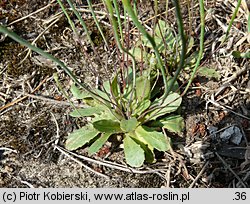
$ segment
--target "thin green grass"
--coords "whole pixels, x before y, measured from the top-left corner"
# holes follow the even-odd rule
[[[186,87],[183,93],[181,94],[184,95],[186,93],[190,86],[200,65],[201,60],[203,56],[204,50],[204,44],[205,28],[205,13],[204,4],[204,0],[199,0],[200,10],[200,23],[201,27],[200,40],[200,47],[198,57],[194,68],[190,78]]]
[[[136,27],[138,28],[142,35],[144,35],[148,40],[151,44],[155,52],[156,57],[159,64],[163,79],[165,92],[163,97],[166,98],[167,96],[166,91],[168,87],[167,82],[166,73],[167,75],[165,68],[163,64],[162,59],[159,52],[156,44],[153,37],[148,33],[139,21],[138,18],[134,12],[134,11],[131,5],[129,0],[122,0],[123,5],[126,10],[131,18]]]
[[[71,19],[68,13],[61,0],[57,0],[57,1],[59,4],[61,8],[69,23],[71,28],[76,35],[78,36],[75,25]]]
[[[93,9],[92,3],[91,0],[87,0],[88,5],[94,20],[97,27],[107,48],[109,49],[109,45],[108,44],[105,36],[100,25]]]

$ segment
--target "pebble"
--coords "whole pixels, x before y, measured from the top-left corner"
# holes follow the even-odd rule
[[[220,135],[221,140],[225,142],[229,142],[229,141],[234,144],[239,145],[241,141],[243,136],[240,129],[236,126],[232,126],[223,131]]]

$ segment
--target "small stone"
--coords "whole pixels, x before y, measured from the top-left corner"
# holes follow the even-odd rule
[[[228,142],[233,134],[234,134],[234,127],[232,127],[234,126],[230,127],[224,131],[220,134],[220,137],[223,142]]]
[[[225,131],[220,134],[220,137],[223,142],[229,142],[229,141],[234,144],[239,145],[242,139],[242,135],[243,136],[239,128],[235,126],[230,126],[232,127],[227,128]]]
[[[235,143],[233,144],[239,145],[241,142],[243,136],[241,132],[240,128],[239,128],[235,126],[234,129],[234,133],[230,139],[230,142]]]

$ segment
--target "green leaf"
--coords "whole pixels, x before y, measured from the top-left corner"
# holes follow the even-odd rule
[[[110,90],[106,90],[107,92],[107,93],[101,90],[97,89],[96,88],[94,92],[100,96],[108,101],[110,100],[109,95],[110,97]],[[104,101],[104,103],[108,106],[110,106],[110,104],[108,104],[108,103]]]
[[[171,29],[168,26],[168,28],[165,32],[165,41],[168,47],[168,51],[169,49],[168,53],[171,54],[175,52],[176,48],[176,43],[177,39],[179,43],[180,42],[178,38],[179,36],[176,37],[173,33]]]
[[[242,53],[244,52],[234,51],[233,50],[232,55],[236,58],[248,58],[249,60],[250,56],[250,52]]]
[[[164,55],[166,50],[168,55],[173,53],[174,52],[176,48],[175,49],[176,42],[176,38],[173,33],[171,29],[168,24],[164,21],[163,20],[159,20],[157,26],[156,24],[155,33],[155,41],[158,47],[159,52],[164,53]],[[163,38],[164,40],[166,42],[163,42]],[[166,44],[167,46],[167,47],[165,46]],[[168,48],[167,50],[165,49]]]
[[[169,116],[159,121],[163,124],[163,128],[168,129],[170,131],[174,132],[179,133],[183,130],[185,125],[183,117],[182,117],[179,115],[172,115],[174,116]]]
[[[77,109],[71,112],[70,115],[70,116],[75,117],[85,117],[92,116],[96,114],[99,114],[104,110],[100,107],[102,106],[98,106],[96,107],[92,107]]]
[[[150,120],[153,120],[168,113],[170,113],[176,111],[179,107],[182,101],[182,100],[181,96],[177,93],[171,93],[173,94],[169,94],[162,104],[162,98],[155,100],[155,102],[151,105],[158,105],[161,107],[153,111],[146,115],[146,118],[150,118]]]
[[[149,48],[153,48],[151,44],[147,38],[147,36],[146,38],[143,34],[141,37],[141,38],[143,45]]]
[[[105,143],[112,134],[113,133],[105,133],[101,135],[88,149],[89,154],[91,155],[97,152]]]
[[[151,88],[150,85],[150,81],[147,76],[143,75],[138,77],[137,76],[136,83],[136,96],[139,101],[143,101],[145,99],[149,99],[150,97],[150,92]]]
[[[106,108],[104,105],[103,107],[105,108],[103,112],[102,111],[99,115],[95,115],[95,116],[92,120],[92,122],[96,122],[102,120],[109,120],[116,121],[117,119],[121,120],[123,117],[118,114],[114,112],[110,112],[113,110]]]
[[[132,114],[134,116],[138,115],[138,116],[142,114],[146,109],[148,109],[151,103],[151,101],[147,99],[145,100],[143,100],[140,104],[139,102],[136,108]]]
[[[109,81],[110,80],[105,81],[103,84],[103,86],[106,92],[110,95],[111,95],[111,90],[113,95],[113,96],[117,97],[119,93],[118,86],[118,79],[116,74],[115,76],[111,82],[111,85]],[[107,95],[106,93],[104,97],[105,97],[106,99]]]
[[[133,54],[133,55],[138,62],[139,60],[139,62],[143,60],[143,61],[147,61],[148,57],[148,53],[141,49],[144,49],[139,47],[134,47],[134,48],[129,51]]]
[[[99,131],[95,130],[92,126],[85,126],[80,129],[73,131],[75,132],[70,133],[67,140],[66,141],[66,146],[65,144],[66,149],[70,150],[74,150],[81,147],[87,143],[98,135]]]
[[[93,107],[98,106],[100,103],[96,100],[92,98],[84,98],[83,100],[86,105]]]
[[[74,97],[76,97],[78,99],[82,99],[91,97],[88,93],[82,90],[81,90],[74,85],[76,84],[72,84],[70,90]]]
[[[187,48],[187,50],[186,54],[187,54],[192,50],[194,43],[194,38],[193,37],[189,37]]]
[[[150,84],[149,73],[144,71],[142,76],[137,76],[136,79],[136,88],[135,93],[137,102],[140,102],[146,99],[149,99],[150,97],[150,88],[151,90]],[[129,76],[129,80],[123,96],[124,99],[128,100],[130,99],[130,95],[132,91],[132,79],[131,81]],[[134,96],[133,99],[135,99]]]
[[[162,127],[169,130],[170,131],[177,133],[179,133],[184,129],[185,125],[183,117],[182,117],[179,115],[172,115],[156,121],[152,121],[154,122],[150,123],[150,126],[157,127]]]
[[[143,142],[143,143],[148,145],[150,149],[153,148],[154,148],[160,151],[166,151],[170,149],[170,145],[171,144],[167,143],[167,138],[160,132],[155,131],[151,128],[144,126],[138,126],[135,131],[135,134],[139,140]]]
[[[138,123],[139,122],[135,119],[137,118],[131,118],[127,120],[126,119],[122,119],[120,123],[120,125],[121,129],[125,132],[129,132],[134,131]]]
[[[118,85],[118,79],[117,74],[112,81],[111,84],[111,89],[115,97],[118,97],[119,92]]]
[[[165,21],[161,20],[160,19],[156,25],[155,30],[155,35],[158,35],[156,36],[161,37],[163,34],[163,37],[166,30],[168,27]]]
[[[201,76],[204,76],[210,78],[216,78],[218,81],[221,77],[220,75],[215,69],[206,67],[200,67],[200,69],[199,69],[197,74]]]
[[[125,155],[126,163],[133,167],[138,167],[142,166],[143,163],[145,159],[144,151],[143,150],[140,146],[140,145],[135,142],[129,135],[126,135],[123,141],[124,145],[124,151]]]
[[[122,132],[121,128],[120,127],[120,123],[116,121],[110,120],[104,120],[106,119],[102,120],[96,121],[93,123],[94,128],[103,133],[118,133]]]
[[[108,79],[107,81],[105,81],[103,82],[103,86],[105,90],[109,95],[110,93],[110,84]]]
[[[121,100],[125,100],[122,102],[126,101],[129,101],[131,92],[132,92],[132,83],[128,83],[127,85],[126,83],[126,89],[125,87],[124,93],[121,99]]]
[[[176,79],[172,87],[171,91],[173,92],[177,92],[178,88],[179,90],[179,85],[177,81]],[[167,84],[169,87],[172,81],[173,81],[173,77],[169,76],[167,78]]]
[[[128,67],[125,73],[126,75],[125,80],[127,83],[127,85],[132,83],[133,79],[133,71],[132,67]]]
[[[185,70],[189,70],[195,66],[196,60],[197,62],[199,52],[195,51],[196,52],[192,52],[192,54],[189,54],[191,55],[187,57],[186,60],[185,66],[184,68]]]
[[[136,142],[136,143],[140,145],[140,147],[144,150],[145,160],[149,163],[153,163],[155,160],[155,156],[153,150],[153,148],[150,149],[147,144],[146,144],[139,140],[137,136],[136,137],[135,132],[131,132],[127,134]]]

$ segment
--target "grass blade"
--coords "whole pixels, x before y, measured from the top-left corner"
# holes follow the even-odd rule
[[[205,28],[205,13],[204,4],[204,0],[199,0],[200,10],[200,23],[201,27],[200,42],[200,48],[197,60],[191,76],[187,85],[183,93],[181,94],[184,95],[186,93],[192,82],[194,78],[198,68],[200,66],[200,62],[202,58],[204,49],[204,44]]]
[[[107,48],[109,48],[108,44],[103,32],[101,27],[99,23],[97,18],[93,9],[91,0],[87,0],[88,5],[92,15],[94,19],[96,25],[102,37]]]

